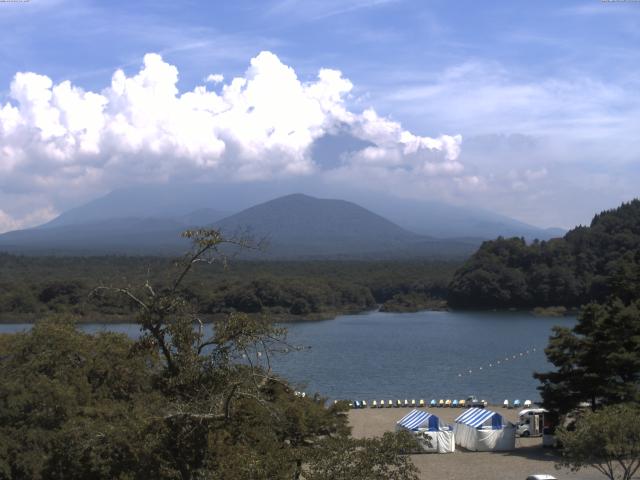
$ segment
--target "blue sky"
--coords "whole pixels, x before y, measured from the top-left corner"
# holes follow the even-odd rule
[[[33,1],[0,5],[0,161],[0,230],[23,227],[49,219],[57,213],[127,183],[184,180],[244,181],[315,178],[335,189],[366,188],[384,193],[484,207],[541,226],[570,226],[588,221],[593,213],[637,196],[640,180],[640,2],[564,1],[293,0],[214,2],[183,1],[91,2],[61,0]],[[194,90],[199,85],[218,95],[185,100],[183,121],[198,124],[200,102],[211,102],[211,128],[183,130],[168,119],[174,104],[166,98]],[[360,140],[362,151],[347,151],[342,158],[312,158],[313,144],[320,138],[340,134]],[[254,114],[281,116],[272,126],[263,118],[247,132],[248,119],[234,116],[218,123],[215,102],[246,106],[253,98],[258,106]],[[239,100],[224,92],[237,76],[257,87]],[[81,99],[108,113],[84,125],[88,110],[74,107]],[[116,92],[111,76],[121,68],[128,93]],[[286,72],[294,72],[302,90],[289,99],[286,88],[297,88]],[[46,94],[67,80],[73,93]],[[270,135],[302,124],[293,137]],[[304,104],[310,99],[321,107],[294,108],[286,102]],[[155,81],[165,90],[134,90]],[[104,127],[125,116],[118,131]],[[319,80],[320,69],[341,72]],[[140,119],[140,112],[157,108],[156,114]],[[17,72],[35,72],[38,76],[16,78]],[[87,100],[86,91],[102,96]],[[145,61],[146,53],[161,55]]]

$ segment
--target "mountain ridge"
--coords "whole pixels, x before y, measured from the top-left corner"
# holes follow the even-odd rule
[[[492,212],[476,207],[466,207],[447,204],[439,201],[422,201],[353,189],[347,192],[335,190],[326,185],[298,180],[273,183],[258,182],[245,184],[235,183],[216,184],[206,183],[193,183],[162,185],[144,185],[120,188],[84,204],[67,210],[41,228],[64,225],[94,222],[98,220],[128,217],[149,217],[178,219],[204,207],[224,213],[219,219],[267,201],[296,192],[302,192],[313,197],[341,199],[355,203],[391,221],[406,230],[436,238],[473,237],[491,239],[501,236],[522,236],[529,240],[536,238],[547,239],[564,234],[564,230],[544,229]]]

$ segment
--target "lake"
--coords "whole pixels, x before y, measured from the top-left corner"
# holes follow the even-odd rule
[[[277,357],[274,362],[276,371],[293,382],[300,383],[300,389],[309,393],[318,392],[331,399],[398,399],[464,398],[471,394],[499,404],[505,399],[540,399],[531,373],[549,369],[544,353],[552,327],[556,325],[571,327],[576,321],[574,317],[560,318],[535,317],[527,312],[428,312],[392,313],[373,312],[357,315],[340,316],[333,320],[287,324],[289,343],[307,348]],[[86,331],[110,330],[125,333],[133,337],[139,333],[136,324],[90,324],[81,326]],[[0,325],[0,332],[10,332],[30,328],[24,324]]]

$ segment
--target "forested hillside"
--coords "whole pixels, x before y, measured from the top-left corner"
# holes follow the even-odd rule
[[[640,200],[636,199],[617,208],[597,214],[588,227],[580,226],[567,233],[564,237],[547,241],[535,241],[529,244],[519,238],[502,238],[484,243],[476,253],[456,272],[449,288],[448,304],[455,308],[524,308],[554,306],[577,307],[590,301],[602,301],[614,292],[623,300],[627,301],[640,296]]]
[[[460,263],[428,261],[398,262],[348,262],[344,261],[272,262],[252,262],[233,260],[225,270],[220,264],[198,266],[183,286],[183,294],[200,314],[213,315],[240,312],[259,315],[266,314],[275,320],[330,318],[338,314],[360,312],[375,308],[378,303],[387,311],[406,311],[443,306],[447,286]],[[32,321],[55,313],[70,313],[78,316],[81,321],[130,321],[135,307],[121,298],[99,292],[91,294],[99,286],[141,285],[150,277],[167,284],[174,270],[174,262],[162,257],[137,257],[115,256],[93,257],[34,257],[0,254],[0,321]]]

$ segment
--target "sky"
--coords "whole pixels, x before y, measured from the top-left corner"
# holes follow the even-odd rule
[[[128,1],[32,0],[0,4],[0,232],[37,225],[70,208],[120,187],[146,183],[189,182],[296,182],[326,186],[333,192],[361,189],[380,194],[481,207],[542,227],[568,227],[588,223],[593,214],[640,195],[640,2],[585,0],[490,1],[390,0]]]

